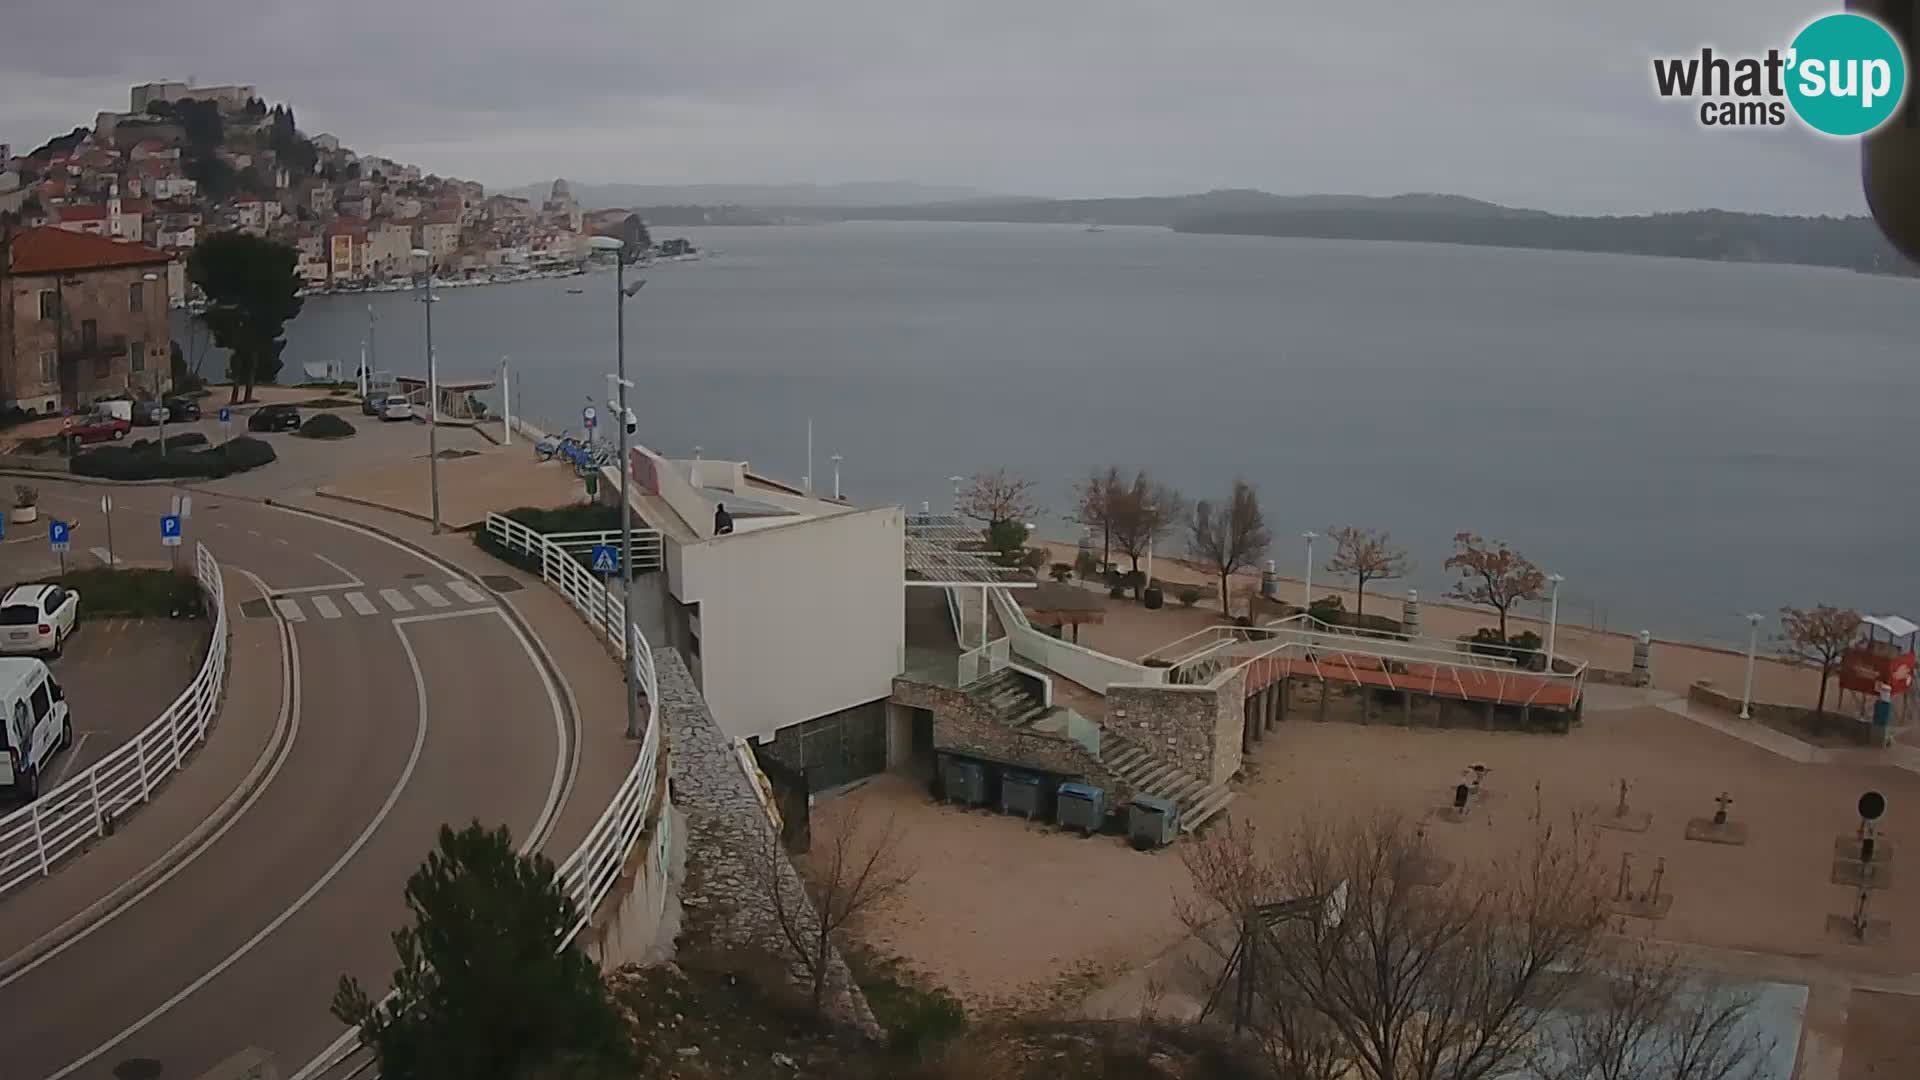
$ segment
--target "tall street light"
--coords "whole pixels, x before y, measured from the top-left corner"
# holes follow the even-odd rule
[[[1303,610],[1311,608],[1311,588],[1313,569],[1313,545],[1319,534],[1313,531],[1307,531],[1301,535],[1306,542],[1306,559],[1303,589]]]
[[[437,472],[437,365],[433,342],[431,311],[436,300],[432,290],[433,279],[432,252],[422,248],[414,248],[411,253],[414,258],[423,262],[425,269],[421,276],[422,294],[420,300],[425,308],[425,323],[427,363],[427,418],[429,434],[429,452],[431,513],[432,533],[441,533],[440,497]]]
[[[961,487],[966,478],[958,475],[954,475],[949,478],[953,486],[953,510],[956,517],[960,516],[961,494]]]
[[[1555,644],[1557,625],[1557,596],[1559,585],[1565,580],[1564,576],[1557,573],[1548,573],[1547,580],[1550,584],[1550,618],[1546,646],[1547,673],[1552,674],[1554,670]]]
[[[616,372],[612,378],[616,385],[615,419],[618,432],[622,546],[621,569],[623,584],[623,653],[630,653],[636,644],[633,627],[633,585],[632,518],[629,490],[629,430],[627,392],[632,385],[626,376],[624,346],[624,303],[644,287],[645,279],[637,281],[629,288],[624,277],[626,267],[638,261],[646,252],[642,244],[634,240],[634,226],[639,224],[637,217],[629,217],[623,229],[628,237],[596,236],[589,238],[589,245],[593,250],[614,252],[616,256]],[[629,654],[626,666],[630,684],[626,695],[628,737],[638,738],[644,735],[637,704],[637,686],[630,685],[636,661]]]
[[[1747,652],[1742,707],[1738,717],[1744,720],[1750,718],[1750,708],[1757,642],[1758,627],[1765,617],[1758,613],[1749,613],[1744,616],[1750,625],[1749,642]]]

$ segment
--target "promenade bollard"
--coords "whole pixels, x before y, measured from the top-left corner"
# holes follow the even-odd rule
[[[1403,631],[1409,636],[1420,636],[1420,614],[1419,595],[1417,590],[1409,589],[1406,598],[1403,602]]]
[[[1650,662],[1649,658],[1651,638],[1650,631],[1642,630],[1637,633],[1633,650],[1632,671],[1636,685],[1646,685],[1650,683]]]

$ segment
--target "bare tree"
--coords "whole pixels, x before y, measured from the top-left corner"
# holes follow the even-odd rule
[[[1805,610],[1789,607],[1781,608],[1782,634],[1778,645],[1784,655],[1819,666],[1821,679],[1815,715],[1822,714],[1829,680],[1840,659],[1856,638],[1862,619],[1856,611],[1824,605]]]
[[[1123,490],[1123,483],[1118,465],[1110,465],[1103,469],[1094,469],[1082,480],[1075,484],[1075,501],[1074,520],[1091,531],[1096,529],[1102,537],[1102,570],[1111,563],[1114,518],[1113,511],[1115,493]]]
[[[1329,528],[1327,535],[1334,543],[1334,552],[1325,567],[1330,573],[1349,576],[1355,580],[1357,596],[1355,615],[1363,615],[1366,584],[1370,581],[1396,580],[1405,576],[1409,568],[1407,552],[1392,543],[1390,533],[1351,526]]]
[[[1131,569],[1138,573],[1142,559],[1157,540],[1163,537],[1184,515],[1184,500],[1173,488],[1152,480],[1146,470],[1141,470],[1130,485],[1115,490],[1110,496],[1110,510],[1113,520],[1113,536],[1116,546],[1131,559]],[[1144,588],[1148,583],[1142,581],[1139,588]]]
[[[1196,503],[1188,525],[1188,546],[1190,554],[1205,561],[1213,568],[1219,579],[1222,614],[1230,618],[1230,579],[1232,574],[1264,557],[1271,544],[1271,533],[1265,525],[1256,490],[1243,480],[1236,479],[1228,504],[1219,508],[1206,499]]]
[[[1529,1072],[1534,1080],[1783,1080],[1772,1076],[1768,1062],[1774,1043],[1747,1023],[1756,997],[1684,968],[1672,954],[1646,942],[1628,942],[1612,954],[1605,968],[1590,973],[1586,983],[1567,1001],[1551,1038],[1542,1042],[1530,1056]]]
[[[882,910],[896,900],[914,876],[915,868],[904,864],[898,852],[899,835],[892,817],[876,828],[868,828],[858,802],[839,799],[826,824],[832,838],[822,857],[814,862],[815,873],[804,879],[795,873],[774,830],[768,829],[761,854],[762,884],[775,923],[793,958],[808,977],[812,1008],[820,1013],[833,958],[844,943],[845,932],[863,916]]]
[[[1038,506],[1033,497],[1034,485],[1032,481],[1002,468],[975,474],[968,479],[960,494],[957,505],[960,514],[991,526],[1001,524],[1026,521],[1038,515]]]
[[[1545,576],[1532,562],[1502,543],[1489,542],[1470,532],[1459,532],[1454,539],[1455,553],[1445,561],[1445,569],[1458,572],[1461,580],[1447,596],[1494,608],[1498,616],[1500,637],[1506,641],[1509,611],[1515,603],[1527,599],[1535,599],[1545,584]]]
[[[1189,926],[1212,927],[1223,919],[1248,930],[1240,963],[1253,965],[1250,985],[1263,1006],[1254,1015],[1271,1056],[1318,1080],[1349,1075],[1375,1080],[1491,1080],[1517,1072],[1582,972],[1592,967],[1602,948],[1606,889],[1589,830],[1552,828],[1537,820],[1529,842],[1505,857],[1458,869],[1437,886],[1421,871],[1427,861],[1422,841],[1411,822],[1390,816],[1332,827],[1308,822],[1282,847],[1263,854],[1245,833],[1230,832],[1190,843],[1182,853],[1202,901],[1182,913]]]

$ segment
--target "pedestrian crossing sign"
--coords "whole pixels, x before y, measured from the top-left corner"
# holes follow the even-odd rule
[[[618,572],[618,558],[615,548],[611,545],[594,545],[591,554],[591,563],[593,571],[600,574],[612,574]]]

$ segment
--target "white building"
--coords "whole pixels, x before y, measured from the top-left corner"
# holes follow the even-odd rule
[[[667,458],[641,446],[632,451],[635,525],[659,530],[665,581],[656,583],[658,609],[650,613],[636,583],[636,616],[647,633],[681,649],[722,729],[732,736],[769,740],[780,730],[807,723],[817,728],[850,719],[881,736],[893,679],[902,669],[905,647],[905,511],[897,507],[862,509],[820,498],[753,473],[745,462]],[[716,534],[716,513],[724,505],[733,531]],[[610,486],[618,484],[617,468],[605,469]]]

